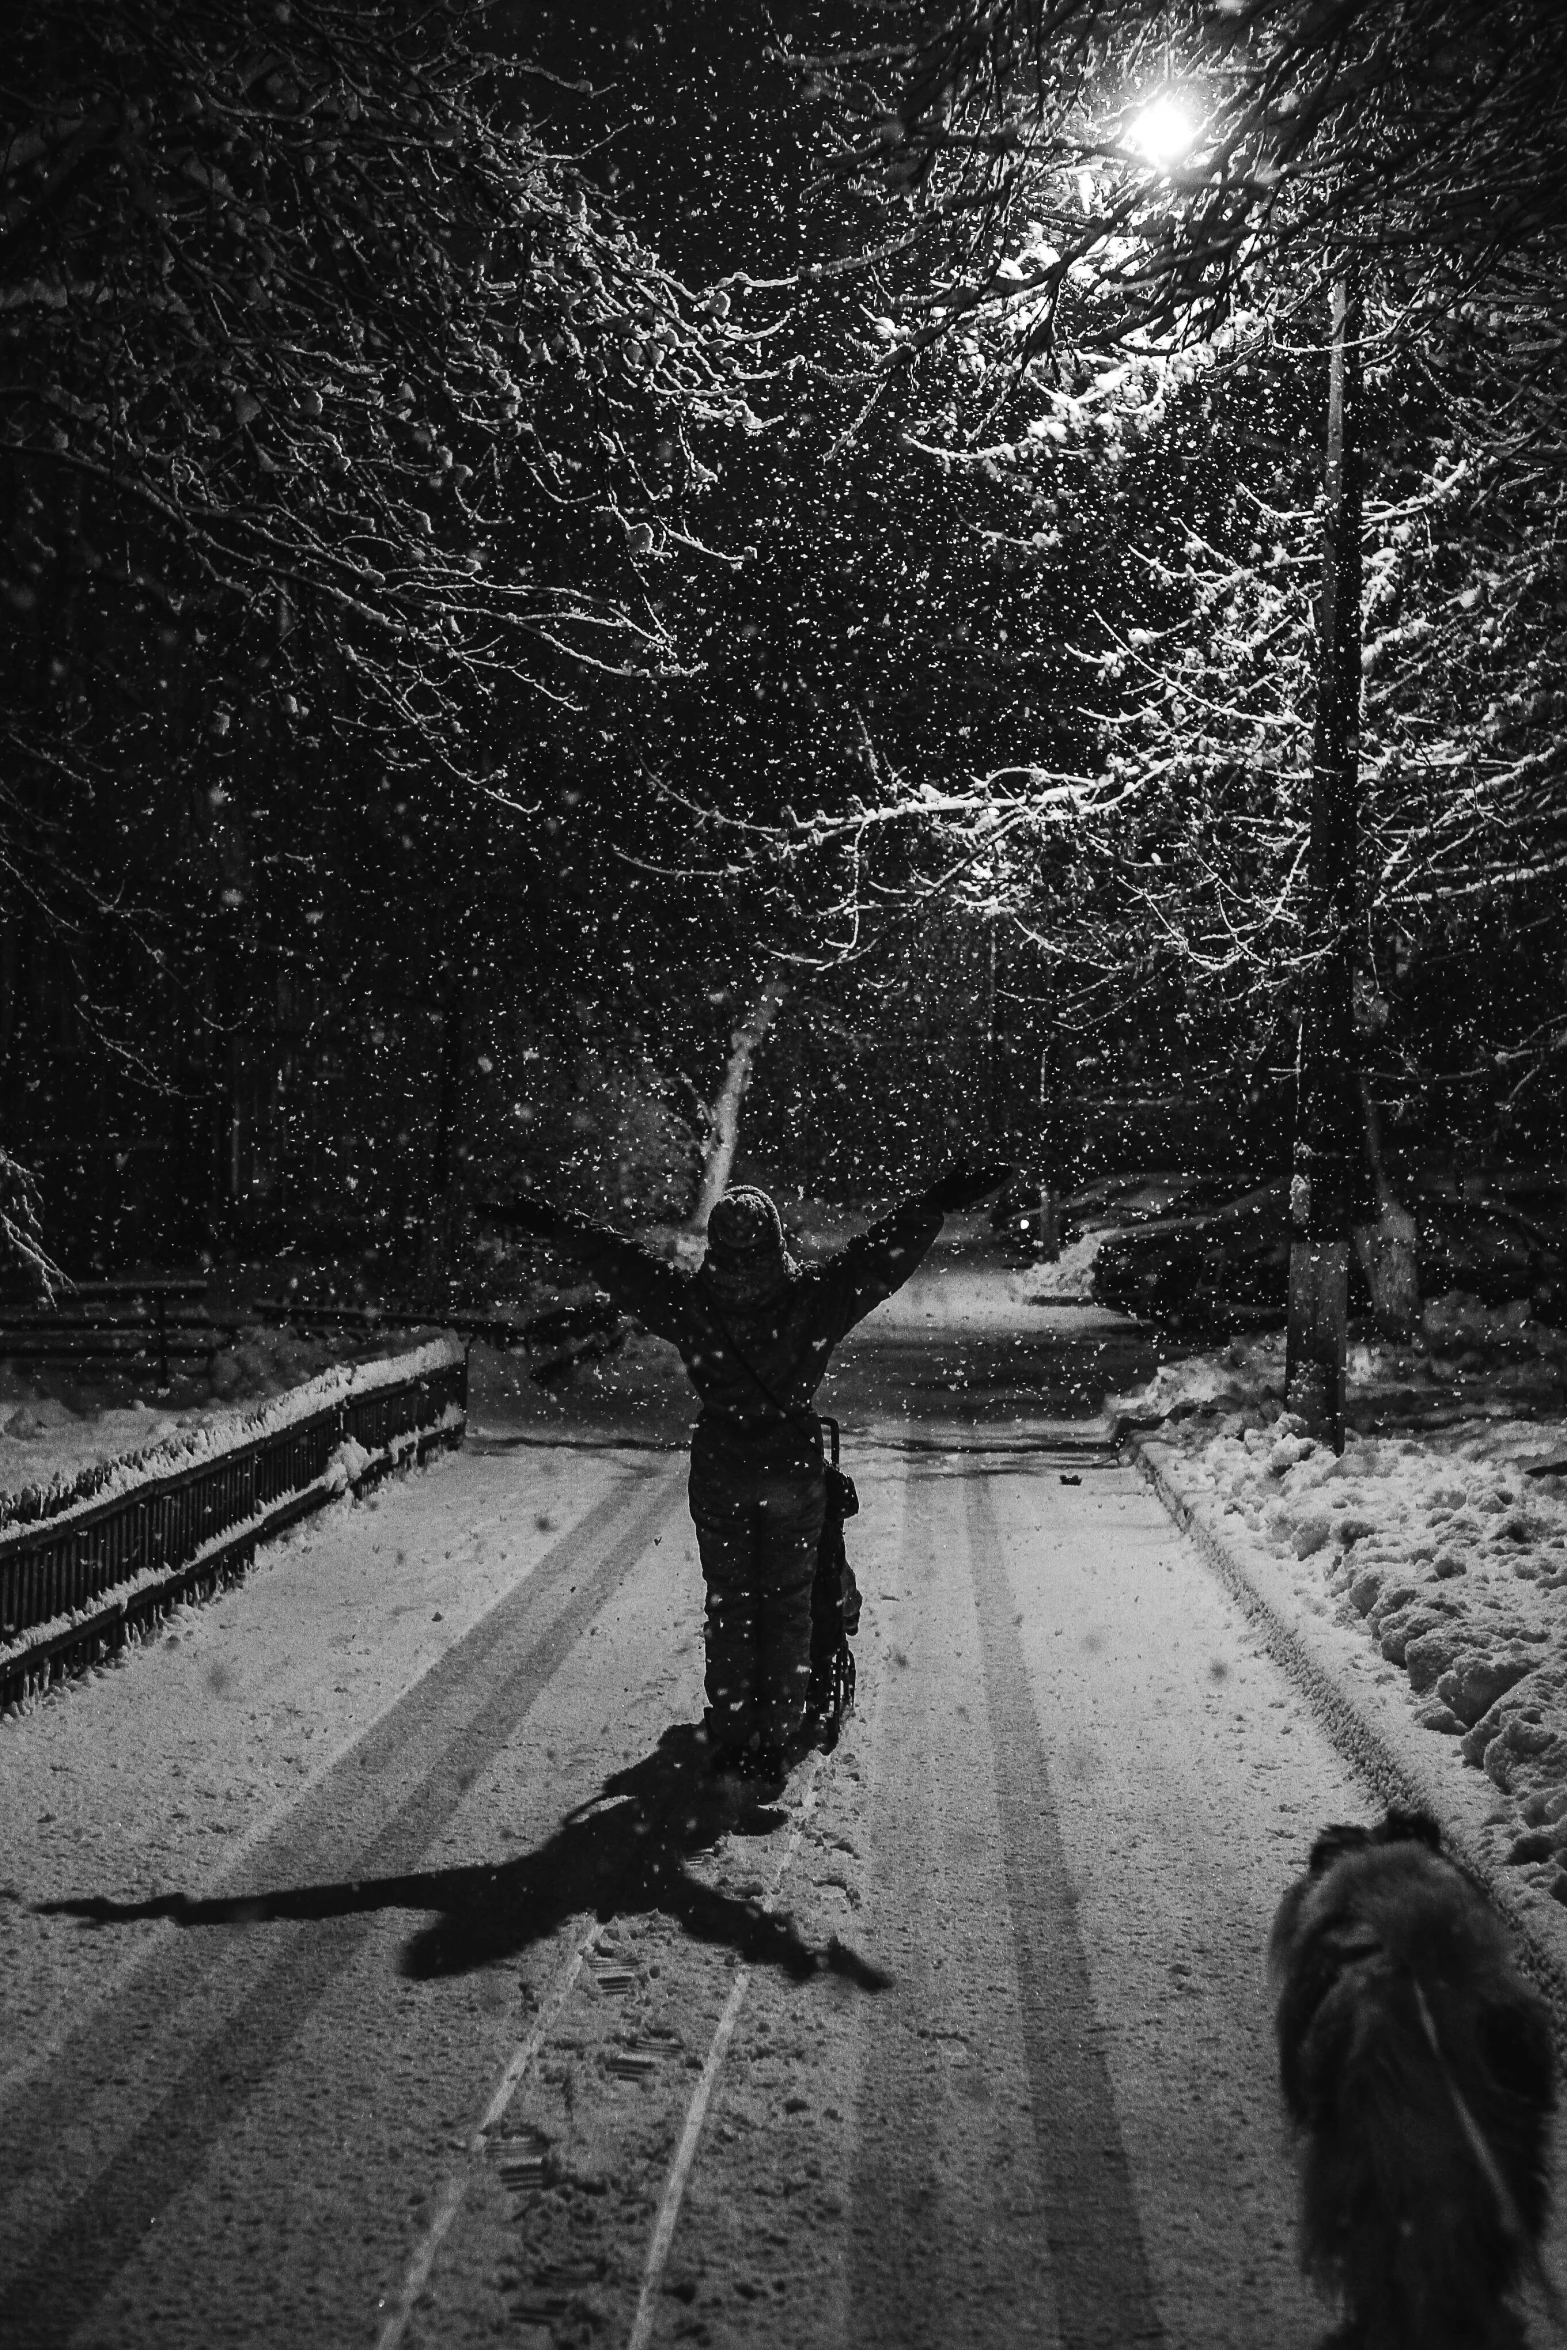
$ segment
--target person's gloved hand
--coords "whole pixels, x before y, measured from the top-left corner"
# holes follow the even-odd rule
[[[1009,1162],[964,1154],[952,1163],[924,1195],[931,1205],[945,1213],[971,1206],[996,1191],[1013,1178],[1016,1170]]]
[[[538,1237],[555,1237],[565,1229],[567,1219],[542,1195],[526,1190],[519,1190],[500,1200],[483,1200],[477,1203],[476,1211],[480,1221]]]

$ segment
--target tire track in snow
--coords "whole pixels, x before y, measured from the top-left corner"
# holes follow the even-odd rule
[[[1164,2341],[1125,2147],[1121,2136],[1085,1952],[1076,1924],[1077,1893],[1067,1866],[1046,1758],[1015,1620],[1015,1604],[1001,1553],[1002,1538],[986,1477],[971,1470],[964,1483],[1008,1900],[1023,2016],[1023,2038],[1063,2350],[1120,2350],[1123,2345]]]
[[[240,2109],[279,2068],[302,2024],[370,1935],[376,1914],[353,1907],[359,1882],[410,1873],[472,1783],[633,1568],[674,1505],[680,1477],[675,1466],[646,1474],[604,1499],[546,1555],[532,1575],[428,1672],[289,1818],[246,1857],[240,1879],[253,1885],[314,1879],[315,1904],[262,1891],[203,1901],[82,1905],[87,1917],[161,1914],[214,1932],[160,1946],[127,1985],[80,2027],[41,2078],[28,2078],[0,2106],[0,2205],[8,2244],[31,2243],[31,2257],[4,2281],[7,2350],[60,2350]],[[299,1918],[282,1949],[255,1925],[292,1915]]]
[[[847,2339],[861,2350],[1060,2350],[1050,2244],[1043,2221],[1020,2004],[985,1727],[986,1696],[961,1490],[974,1467],[939,1457],[906,1460],[900,1542],[870,1616],[874,1646],[863,1669],[875,1687],[866,1829],[871,1867],[865,1909],[872,1958],[892,1975],[891,1986],[863,2016],[851,2167]]]

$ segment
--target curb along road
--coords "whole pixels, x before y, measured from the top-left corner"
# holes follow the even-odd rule
[[[1520,1943],[1520,1960],[1550,2006],[1559,2057],[1567,2063],[1567,1914],[1555,1902],[1521,1891],[1486,1831],[1500,1798],[1487,1779],[1461,1763],[1452,1742],[1422,1730],[1408,1715],[1404,1688],[1354,1687],[1354,1669],[1330,1619],[1319,1620],[1301,1606],[1283,1570],[1259,1550],[1226,1540],[1207,1505],[1183,1491],[1177,1456],[1148,1434],[1130,1433],[1125,1441],[1132,1459],[1173,1519],[1262,1633],[1268,1651],[1300,1688],[1338,1751],[1364,1776],[1387,1805],[1428,1811],[1441,1827],[1445,1848],[1481,1888]]]

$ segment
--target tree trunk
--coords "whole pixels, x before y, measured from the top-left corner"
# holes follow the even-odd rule
[[[1396,1197],[1386,1170],[1378,1112],[1362,1071],[1358,1081],[1368,1162],[1372,1173],[1377,1204],[1376,1220],[1355,1226],[1354,1244],[1371,1292],[1374,1319],[1379,1330],[1393,1339],[1409,1339],[1420,1328],[1420,1302],[1416,1250],[1417,1229],[1415,1219]]]
[[[1039,1255],[1043,1261],[1058,1262],[1061,1252],[1059,1201],[1046,1180],[1039,1185],[1040,1212]]]
[[[430,1205],[421,1248],[421,1271],[432,1278],[449,1270],[454,1218],[456,1178],[460,1170],[460,1123],[462,1112],[464,1037],[467,1009],[467,972],[455,966],[450,973],[441,1012],[441,1045],[430,1185]]]
[[[788,989],[779,965],[772,965],[750,1013],[731,1033],[731,1048],[718,1093],[711,1111],[709,1137],[696,1199],[679,1238],[679,1254],[688,1261],[699,1259],[705,1248],[707,1224],[713,1206],[725,1190],[737,1150],[741,1106],[750,1081],[755,1054],[771,1028]]]
[[[1291,1208],[1292,1222],[1286,1385],[1287,1404],[1314,1434],[1343,1447],[1348,1257],[1358,1116],[1354,1096],[1356,1042],[1352,1009],[1362,608],[1360,421],[1362,374],[1359,298],[1347,276],[1334,285],[1322,582],[1318,618],[1318,681],[1308,857],[1307,940],[1315,959],[1308,974],[1300,1043]]]
[[[490,800],[479,793],[459,812],[447,839],[448,877],[438,894],[443,951],[438,969],[444,976],[440,1007],[440,1044],[430,1184],[429,1214],[423,1239],[422,1270],[431,1277],[451,1274],[463,1215],[468,1144],[465,1129],[469,1108],[470,1058],[482,1017],[476,991],[486,964],[493,961],[487,923],[486,879],[490,852]]]
[[[1059,1071],[1051,1072],[1056,1032],[1053,1026],[1040,1046],[1038,1090],[1037,1160],[1041,1210],[1040,1253],[1044,1261],[1058,1261],[1061,1250],[1061,1213],[1066,1157],[1060,1121],[1060,1098],[1063,1090]]]
[[[985,1132],[992,1145],[997,1143],[998,1072],[997,1003],[997,943],[996,926],[993,919],[988,927],[986,952],[984,1070],[985,1096]]]

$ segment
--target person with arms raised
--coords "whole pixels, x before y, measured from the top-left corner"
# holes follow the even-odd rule
[[[811,1404],[839,1339],[914,1273],[949,1212],[974,1205],[1005,1184],[1013,1171],[1003,1162],[964,1158],[820,1264],[803,1269],[790,1254],[777,1208],[764,1191],[745,1185],[726,1191],[710,1212],[705,1260],[694,1274],[655,1259],[631,1241],[528,1192],[484,1204],[484,1221],[553,1241],[649,1330],[676,1345],[702,1405],[692,1440],[689,1494],[706,1588],[706,1724],[712,1767],[765,1781],[781,1780],[804,1732],[810,1671],[811,1593],[827,1497],[822,1433]]]

